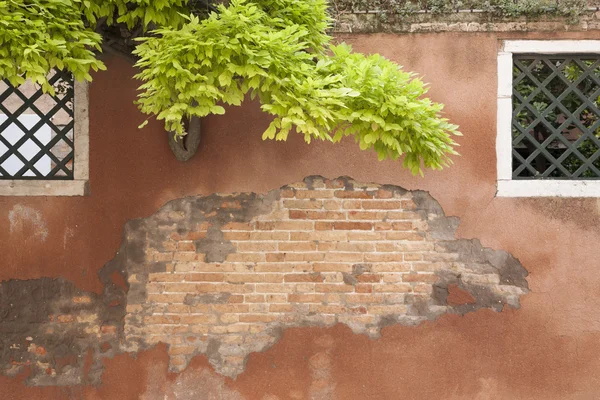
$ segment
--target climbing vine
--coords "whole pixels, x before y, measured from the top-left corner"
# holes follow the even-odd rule
[[[59,68],[71,72],[77,80],[92,80],[90,72],[106,68],[97,57],[105,39],[100,33],[109,31],[114,27],[138,36],[133,54],[137,57],[136,66],[141,70],[136,76],[141,82],[138,104],[143,113],[164,122],[166,129],[181,138],[186,135],[186,121],[211,114],[224,114],[226,105],[239,106],[247,98],[257,98],[263,111],[274,117],[262,139],[286,140],[292,131],[301,134],[307,142],[317,139],[336,142],[351,135],[362,150],[375,150],[380,160],[403,158],[403,165],[416,174],[424,168],[439,169],[451,163],[450,156],[456,154],[453,136],[459,135],[458,128],[441,115],[443,106],[424,97],[428,90],[420,79],[381,56],[356,53],[346,44],[334,45],[327,32],[332,23],[326,0],[231,0],[226,2],[171,0],[0,0],[0,77],[15,85],[29,79],[41,85],[45,91],[54,91],[45,79],[52,68]]]

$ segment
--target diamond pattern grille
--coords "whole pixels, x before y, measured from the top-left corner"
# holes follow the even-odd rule
[[[74,180],[73,162],[74,158],[74,115],[73,111],[74,83],[70,74],[55,70],[49,74],[49,82],[54,88],[56,94],[43,93],[40,87],[28,81],[16,88],[7,81],[0,81],[0,179]]]
[[[600,179],[600,55],[521,55],[513,54],[513,117],[512,126],[513,148],[513,179],[545,178],[550,179]]]

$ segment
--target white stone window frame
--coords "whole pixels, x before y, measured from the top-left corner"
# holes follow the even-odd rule
[[[73,103],[74,109],[73,113],[74,123],[74,156],[73,165],[74,179],[70,180],[0,180],[0,196],[85,196],[89,194],[89,88],[88,82],[79,82],[75,81]]]
[[[513,82],[513,55],[522,53],[531,54],[600,54],[600,40],[502,40],[500,44],[497,57],[498,77],[497,122],[496,152],[497,158],[497,197],[600,197],[600,180],[568,180],[546,179],[512,179],[512,104]]]

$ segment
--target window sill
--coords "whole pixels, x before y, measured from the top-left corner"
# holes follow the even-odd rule
[[[0,183],[0,196],[85,196],[89,195],[89,189],[88,180],[68,180],[63,181],[57,180],[52,181],[26,180],[2,180]]]
[[[498,180],[496,197],[600,197],[600,180],[506,180]]]

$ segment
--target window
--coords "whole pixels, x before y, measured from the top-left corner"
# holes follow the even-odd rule
[[[43,196],[63,195],[67,196],[86,195],[89,176],[88,102],[87,83],[75,83],[71,75],[60,71],[51,71],[48,80],[55,90],[55,94],[43,93],[40,86],[28,81],[16,88],[7,81],[0,81],[0,195]]]
[[[498,56],[497,154],[498,196],[509,197],[551,196],[570,197],[600,197],[600,41],[588,40],[575,41],[571,40],[545,41],[533,40],[517,40],[502,42]]]

